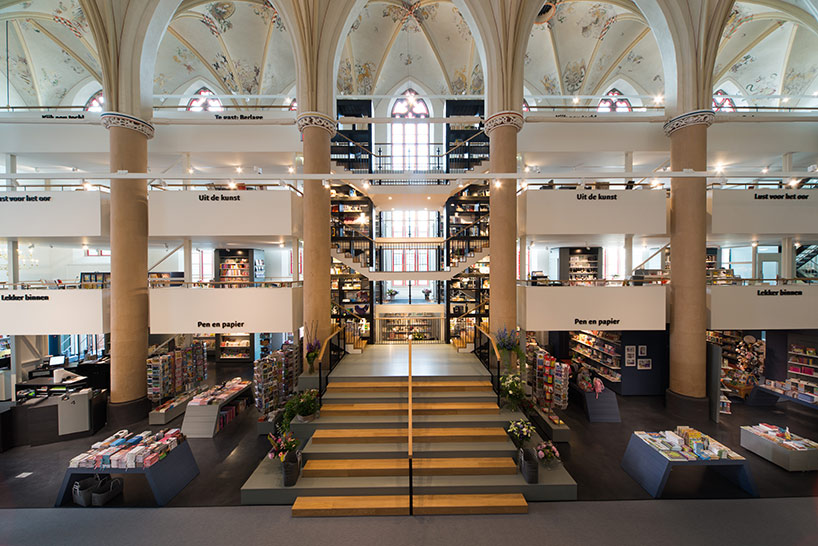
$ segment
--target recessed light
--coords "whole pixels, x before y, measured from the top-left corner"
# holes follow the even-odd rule
[[[393,199],[391,195],[390,197],[389,195],[388,200],[392,200]]]
[[[580,99],[578,99],[580,98],[575,96],[572,100],[574,104],[578,104]]]
[[[243,170],[241,166],[237,166],[239,167],[236,167],[236,172],[238,173],[242,173],[242,169]]]
[[[289,166],[288,168],[288,172],[291,174],[293,174],[295,170],[293,166]]]

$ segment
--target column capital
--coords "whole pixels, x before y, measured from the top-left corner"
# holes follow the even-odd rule
[[[130,129],[138,132],[142,134],[148,139],[153,138],[155,131],[154,126],[147,122],[139,118],[127,114],[116,112],[103,112],[100,116],[102,124],[107,130],[113,127],[120,127]]]
[[[501,111],[489,116],[484,123],[484,129],[486,134],[489,135],[492,131],[498,127],[510,125],[516,128],[518,132],[522,129],[524,120],[523,116],[520,112],[512,111]]]
[[[663,128],[665,133],[668,137],[677,130],[690,126],[697,125],[706,125],[708,128],[713,122],[716,114],[711,110],[696,110],[681,115],[671,119],[664,124]]]
[[[336,135],[337,129],[337,122],[329,116],[319,112],[305,112],[298,115],[297,120],[297,126],[300,132],[303,132],[306,127],[318,127],[327,131],[331,137]]]

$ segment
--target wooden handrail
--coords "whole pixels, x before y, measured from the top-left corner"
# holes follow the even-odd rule
[[[330,340],[336,335],[342,331],[342,328],[336,326],[336,329],[325,339],[323,343],[317,359],[319,362],[322,361],[325,352]]]
[[[490,341],[498,361],[501,360],[500,353],[493,335],[489,332],[488,327],[482,325],[478,325],[478,329],[487,336]]]
[[[477,305],[472,309],[461,315],[456,317],[453,317],[455,320],[463,318],[475,311],[486,305],[490,303],[490,298],[489,298]]]
[[[474,222],[465,226],[444,240],[444,244],[450,240],[466,230],[482,222],[490,220],[489,219],[490,214],[486,214],[485,216]]]

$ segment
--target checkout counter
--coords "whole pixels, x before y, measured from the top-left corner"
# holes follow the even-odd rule
[[[93,435],[104,426],[107,419],[107,408],[108,390],[94,388],[89,385],[87,377],[81,376],[61,368],[53,369],[51,376],[36,377],[16,384],[16,393],[17,403],[10,408],[11,415],[3,419],[1,427],[5,428],[8,423],[11,427],[11,442],[13,446],[26,445],[39,445]]]

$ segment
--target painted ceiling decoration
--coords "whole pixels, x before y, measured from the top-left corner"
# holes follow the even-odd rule
[[[607,3],[581,0],[549,0],[542,8],[533,26],[525,59],[524,85],[528,95],[603,95],[615,87],[627,95],[633,94],[655,96],[664,94],[663,68],[658,48],[653,35],[644,18],[634,4],[627,0]],[[541,103],[555,102],[546,99],[532,102]]]
[[[87,96],[76,100],[84,104],[101,86],[101,70],[96,48],[85,14],[77,0],[27,0],[4,5],[0,12],[0,49],[4,60],[8,56],[8,75],[5,62],[0,63],[0,73],[2,77],[2,89],[0,95],[8,100],[9,104],[17,106],[56,106],[73,102],[78,91],[89,85],[97,89],[90,89]],[[6,98],[6,82],[10,89]]]
[[[815,105],[818,101],[813,94],[818,92],[818,25],[800,7],[800,2],[761,1],[757,2],[736,2],[723,32],[714,70],[714,91],[723,90],[729,95],[742,96],[735,101],[738,106],[750,104],[769,107]],[[778,95],[788,95],[805,97],[799,98],[769,97]]]
[[[420,93],[451,95],[482,95],[484,90],[483,68],[471,30],[460,12],[450,0],[429,1],[370,0],[352,24],[343,46],[337,77],[337,92],[342,95],[385,95],[402,93],[410,84]]]
[[[219,95],[286,95],[294,89],[296,74],[291,39],[273,2],[269,0],[228,2],[184,2],[173,18],[160,45],[155,69],[154,90],[155,94],[193,94],[204,85]],[[256,101],[233,100],[225,103],[241,107],[252,107]],[[187,104],[188,100],[178,99],[179,103]],[[285,103],[283,98],[275,102]]]

